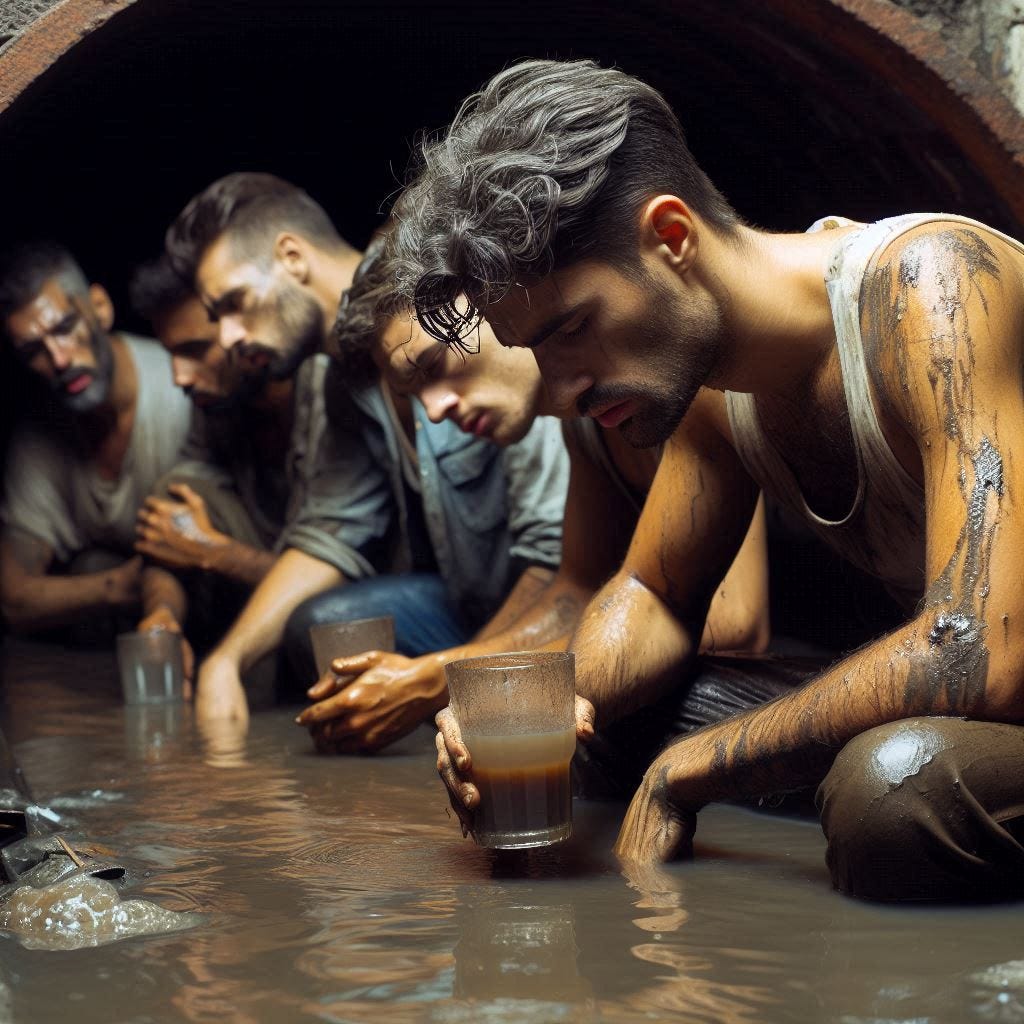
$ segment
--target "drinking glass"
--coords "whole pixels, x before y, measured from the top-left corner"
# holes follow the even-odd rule
[[[480,792],[480,803],[475,812],[473,834],[477,844],[488,848],[513,849],[552,845],[571,835],[570,763],[575,749],[575,693],[574,654],[565,652],[523,652],[478,657],[449,663],[446,668],[451,707],[471,756],[471,779]]]

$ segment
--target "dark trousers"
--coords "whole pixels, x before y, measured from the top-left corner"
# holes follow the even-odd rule
[[[987,900],[1024,895],[1024,726],[923,716],[883,725],[857,736],[843,747],[813,796],[827,841],[826,859],[835,888],[850,895],[875,900]],[[807,659],[702,658],[697,674],[688,685],[662,702],[610,727],[578,754],[574,767],[578,787],[583,796],[632,792],[652,758],[671,740],[792,691],[823,666]],[[803,805],[809,808],[812,789],[803,794]]]

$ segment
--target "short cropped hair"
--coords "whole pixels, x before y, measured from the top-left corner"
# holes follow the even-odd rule
[[[335,361],[342,377],[350,384],[361,384],[374,375],[372,352],[379,339],[380,331],[388,317],[397,313],[393,303],[393,257],[390,247],[390,233],[385,229],[371,240],[347,290],[343,294],[333,328],[324,348]]]
[[[0,324],[5,324],[8,317],[35,298],[48,280],[56,279],[68,295],[83,297],[89,294],[89,282],[76,259],[66,247],[51,240],[35,240],[14,244],[0,253]]]
[[[639,274],[638,215],[644,203],[663,192],[678,195],[706,222],[721,233],[734,233],[740,222],[736,213],[694,160],[677,117],[658,91],[621,71],[602,68],[590,60],[568,62],[533,60],[516,64],[494,77],[480,92],[468,98],[443,136],[422,146],[420,172],[401,199],[395,240],[399,295],[414,309],[424,329],[436,339],[459,345],[479,319],[481,307],[499,299],[510,287],[588,257],[614,263],[625,273]]]
[[[170,312],[195,294],[192,284],[177,273],[171,265],[168,257],[164,254],[142,264],[136,268],[129,285],[129,296],[132,307],[139,316],[150,322]]]
[[[302,189],[276,176],[264,173],[236,172],[217,180],[189,201],[166,233],[165,250],[171,265],[181,277],[192,282],[205,251],[224,234],[228,234],[235,252],[266,266],[272,259],[271,241],[281,230],[292,230],[323,249],[351,248],[340,236],[323,208]]]

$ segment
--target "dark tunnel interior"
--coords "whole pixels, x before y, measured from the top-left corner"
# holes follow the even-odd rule
[[[591,57],[640,76],[663,91],[679,113],[696,157],[748,221],[772,229],[800,230],[825,213],[869,220],[907,210],[944,210],[976,216],[1006,230],[1016,230],[1012,217],[957,148],[900,95],[845,58],[835,41],[792,30],[763,3],[574,1],[559,3],[377,0],[371,3],[256,0],[141,0],[73,48],[23,94],[0,119],[3,238],[46,235],[68,243],[92,278],[106,284],[114,297],[122,327],[144,329],[127,308],[126,285],[133,265],[158,251],[164,228],[190,196],[220,174],[239,169],[266,169],[303,185],[328,209],[345,237],[362,247],[405,173],[418,131],[439,129],[450,119],[461,99],[501,67],[524,56]],[[5,434],[22,395],[15,370],[4,367]]]

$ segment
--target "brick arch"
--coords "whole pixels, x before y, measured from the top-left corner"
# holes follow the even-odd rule
[[[847,68],[854,66],[916,112],[931,132],[959,156],[955,162],[972,170],[1003,209],[1002,226],[1024,226],[1024,191],[1021,173],[1024,168],[1024,119],[995,85],[912,14],[884,0],[686,0],[640,0],[625,14],[606,13],[612,32],[616,18],[671,18],[676,25],[691,25],[717,40],[724,51],[769,56],[813,89],[822,88],[822,70],[833,56]],[[0,46],[0,133],[8,111],[30,104],[60,70],[70,53],[89,36],[101,36],[129,7],[144,12],[157,0],[60,0]],[[826,82],[824,88],[834,111],[857,111],[857,87]],[[956,183],[959,172],[926,155],[939,179],[944,176],[962,190],[976,188],[976,181]],[[204,4],[194,3],[189,14],[195,34],[203,33]],[[653,39],[652,46],[672,49],[672,39]],[[190,7],[188,0],[179,0],[183,9]]]

